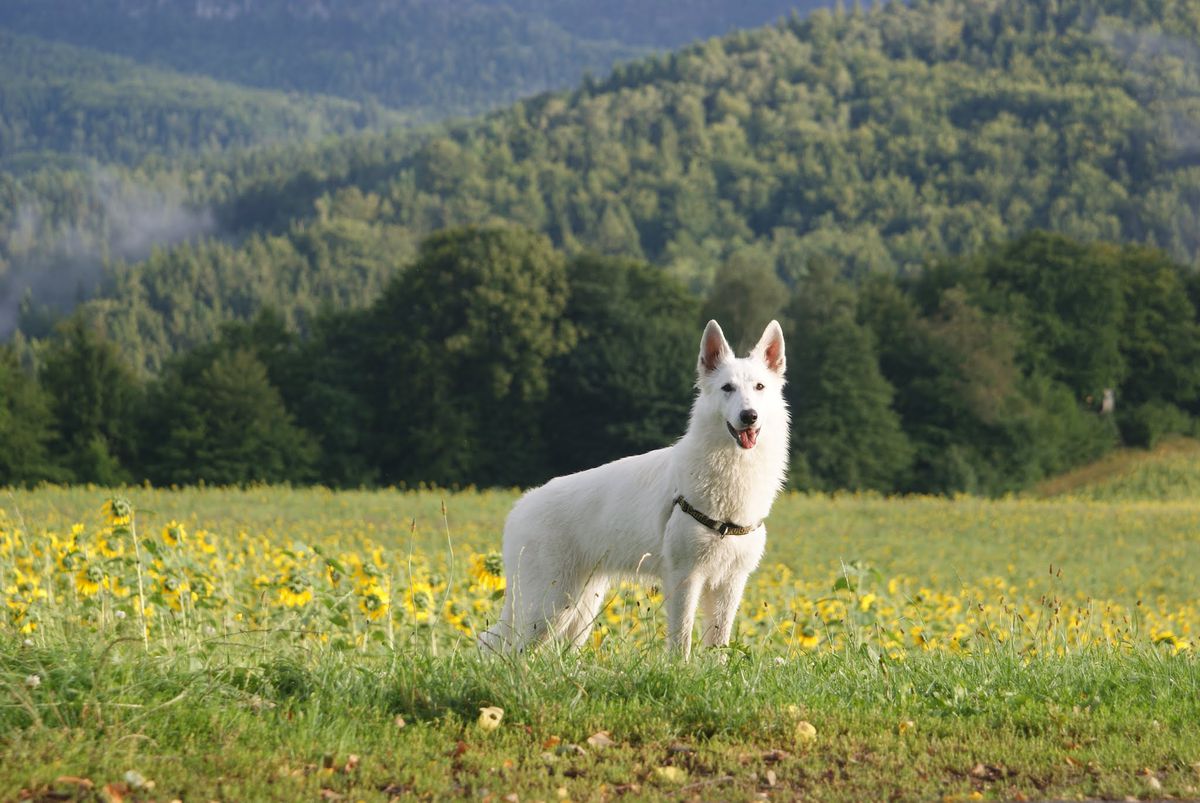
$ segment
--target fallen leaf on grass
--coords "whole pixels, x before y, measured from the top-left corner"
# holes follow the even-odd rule
[[[88,778],[73,776],[68,776],[64,775],[56,778],[53,784],[62,784],[81,787],[89,790],[94,788],[94,782]]]
[[[777,782],[777,778],[776,773],[772,770],[767,770],[765,777],[766,785],[770,787],[774,787]]]
[[[104,792],[108,799],[109,803],[123,803],[126,795],[129,791],[128,787],[122,783],[110,783],[105,785]]]
[[[480,729],[486,732],[494,731],[500,726],[504,713],[503,709],[495,706],[488,706],[480,709],[480,713],[477,724]]]
[[[574,744],[560,744],[556,749],[556,754],[560,756],[585,756],[586,752],[581,746]]]
[[[812,724],[804,720],[802,720],[796,723],[795,730],[795,739],[799,742],[810,742],[815,740],[817,736],[817,730]]]
[[[610,738],[609,732],[601,730],[586,739],[587,743],[595,748],[603,748],[613,746],[617,743]]]
[[[688,775],[687,771],[681,768],[672,766],[666,766],[664,767],[656,767],[654,770],[654,776],[665,782],[678,784],[687,780]]]
[[[324,800],[337,801],[344,799],[344,795],[340,794],[329,788],[322,788],[319,793],[319,797]]]
[[[465,741],[459,740],[449,754],[450,757],[458,757],[464,754],[468,749]]]
[[[154,782],[147,780],[142,774],[135,770],[129,770],[124,773],[123,779],[130,789],[143,789],[152,790],[155,786]]]
[[[913,720],[902,720],[898,725],[897,730],[899,734],[903,734],[911,730],[915,729],[916,725]]]

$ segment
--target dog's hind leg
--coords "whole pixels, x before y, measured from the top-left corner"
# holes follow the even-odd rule
[[[500,617],[489,629],[478,635],[478,645],[484,652],[498,653],[511,649],[513,638],[513,602],[511,592],[506,592]]]
[[[538,643],[561,630],[565,621],[568,598],[560,580],[554,577],[537,557],[513,562],[516,569],[508,574],[503,605],[499,620],[490,628],[479,636],[479,644],[484,650],[500,652],[519,652]]]
[[[518,585],[514,600],[514,609],[509,643],[511,649],[518,651],[526,650],[548,639],[557,640],[564,639],[577,615],[576,604],[580,597],[584,583],[574,581],[570,578],[557,577],[549,582],[546,587],[535,587],[529,583]]]
[[[579,649],[584,646],[603,608],[609,584],[607,578],[593,577],[584,582],[577,598],[571,606],[568,618],[560,637],[573,649]]]

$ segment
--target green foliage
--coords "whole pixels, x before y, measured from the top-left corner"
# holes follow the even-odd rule
[[[1198,362],[1193,354],[1196,313],[1184,289],[1190,273],[1157,251],[1138,246],[1081,243],[1058,235],[1036,232],[966,259],[942,261],[900,290],[878,282],[869,289],[864,315],[882,342],[881,367],[898,389],[896,407],[919,450],[913,489],[1000,492],[1022,487],[1039,478],[1095,458],[1111,448],[1118,435],[1112,419],[1096,415],[1105,389],[1114,390],[1122,435],[1129,444],[1147,442],[1158,432],[1188,431],[1188,417],[1176,413],[1174,422],[1151,423],[1152,412],[1124,412],[1153,398],[1161,407],[1185,404]]]
[[[1156,402],[1162,405],[1176,405],[1196,411],[1196,400],[1200,393],[1200,322],[1197,318],[1197,309],[1187,295],[1186,282],[1194,279],[1195,271],[1185,272],[1158,250],[1128,247],[1123,250],[1121,263],[1125,306],[1120,328],[1120,349],[1129,370],[1119,393],[1120,401],[1134,404]]]
[[[148,479],[159,484],[193,484],[199,481],[219,485],[309,480],[316,455],[311,435],[295,426],[276,387],[270,383],[266,367],[251,350],[231,343],[197,350],[167,367],[163,377],[151,387],[142,428],[144,441],[142,461]]]
[[[724,330],[730,333],[731,344],[737,354],[746,354],[754,346],[767,323],[779,317],[788,297],[788,288],[779,278],[770,259],[765,255],[752,252],[738,252],[719,268],[704,303],[702,318],[706,321],[711,319],[720,321]]]
[[[43,362],[40,382],[52,404],[52,456],[75,480],[148,478],[160,483],[318,480],[336,486],[400,483],[522,485],[669,444],[686,426],[701,301],[662,271],[632,259],[591,254],[569,259],[543,235],[509,226],[450,228],[425,240],[413,264],[392,277],[379,296],[348,312],[259,309],[247,323],[225,324],[216,342],[196,346],[141,382],[81,313],[31,355]],[[1194,431],[1191,389],[1200,369],[1192,338],[1197,325],[1187,271],[1146,247],[1080,243],[1036,232],[962,260],[940,260],[912,280],[875,276],[855,288],[818,260],[791,291],[757,262],[741,274],[728,266],[710,306],[740,297],[752,311],[782,310],[788,342],[795,487],[1000,495],[1101,457],[1118,442],[1152,444],[1166,434]],[[297,258],[296,278],[314,263],[385,275],[389,262],[381,250],[359,251],[336,236],[348,221],[329,219],[306,234],[310,255]],[[15,373],[7,378],[17,409],[36,423],[38,393]],[[1116,416],[1101,411],[1095,382],[1113,382]],[[346,208],[378,209],[371,197],[346,195]],[[285,242],[263,240],[245,247],[259,254]],[[128,321],[114,305],[104,325]],[[242,281],[211,270],[210,281]],[[15,482],[35,469],[8,470]]]
[[[1154,401],[1127,408],[1123,406],[1117,419],[1123,441],[1126,445],[1150,449],[1156,447],[1166,436],[1184,434],[1190,435],[1197,431],[1194,420],[1178,408],[1168,403],[1158,401]]]
[[[425,240],[415,263],[392,283],[368,313],[371,357],[379,386],[371,390],[378,425],[395,435],[379,446],[382,478],[391,481],[452,483],[467,480],[483,484],[527,483],[536,478],[545,462],[545,440],[539,423],[550,384],[547,361],[570,350],[574,340],[573,326],[561,320],[568,296],[565,260],[543,236],[511,228],[465,229],[443,231]]]
[[[855,298],[852,290],[836,283],[830,269],[817,269],[797,287],[788,311],[788,395],[792,416],[793,445],[796,456],[791,483],[800,488],[822,490],[845,489],[889,491],[897,487],[912,457],[912,449],[892,406],[893,388],[881,374],[871,332],[855,321]]]
[[[676,282],[649,265],[620,258],[585,255],[572,260],[567,267],[570,293],[565,312],[577,332],[574,348],[550,361],[551,381],[545,410],[543,435],[549,448],[551,473],[560,474],[595,466],[623,456],[662,447],[681,435],[686,424],[694,380],[694,363],[700,328],[696,325],[698,301]]]
[[[982,303],[1011,320],[1020,321],[1024,335],[1021,347],[1023,369],[1062,382],[1080,398],[1090,395],[1098,398],[1103,389],[1115,387],[1125,376],[1126,369],[1119,343],[1124,305],[1121,249],[1109,246],[1092,246],[1057,235],[1036,231],[1003,248],[989,251],[979,267],[961,268],[956,272],[974,274],[956,277],[958,281],[985,283]]]
[[[0,346],[0,485],[8,486],[34,483],[40,480],[59,478],[59,473],[52,458],[53,424],[49,400],[34,378],[20,367],[14,348]]]
[[[57,436],[52,449],[56,460],[65,467],[72,479],[114,485],[131,479],[126,467],[135,459],[137,442],[134,418],[141,393],[140,385],[115,345],[82,319],[75,317],[64,323],[55,339],[47,346],[39,379],[51,402]]]

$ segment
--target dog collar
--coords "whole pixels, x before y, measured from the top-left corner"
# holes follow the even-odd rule
[[[745,526],[737,525],[731,522],[714,520],[693,507],[687,502],[683,496],[679,495],[673,501],[673,506],[678,505],[682,511],[704,526],[716,532],[722,536],[731,535],[747,535],[762,526],[763,521],[751,526]]]

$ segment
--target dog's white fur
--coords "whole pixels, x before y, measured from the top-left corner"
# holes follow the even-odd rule
[[[786,477],[789,417],[783,394],[785,366],[783,333],[773,320],[747,358],[736,359],[717,323],[710,320],[701,339],[696,396],[687,431],[674,445],[552,480],[518,499],[507,519],[502,543],[508,584],[500,620],[479,638],[482,647],[495,650],[521,650],[549,637],[580,647],[586,640],[605,603],[609,583],[624,578],[661,578],[667,612],[669,643],[686,657],[689,653],[697,608],[704,609],[702,642],[707,645],[727,645],[748,575],[758,566],[765,547],[765,525],[746,535],[718,535],[673,504],[677,494],[710,518],[747,526],[764,521]],[[743,413],[757,411],[757,439],[746,449],[734,431],[748,428]]]

